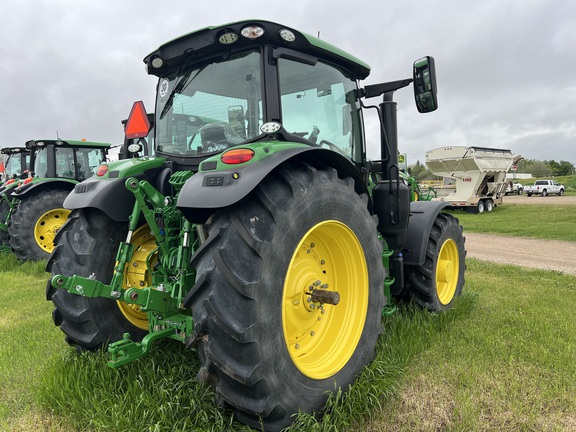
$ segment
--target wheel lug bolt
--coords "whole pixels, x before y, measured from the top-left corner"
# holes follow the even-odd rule
[[[299,343],[298,345],[297,343],[295,346],[296,349],[299,349],[300,347]]]

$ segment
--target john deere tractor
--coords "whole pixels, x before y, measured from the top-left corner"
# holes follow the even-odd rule
[[[30,164],[30,151],[25,147],[8,147],[0,149],[0,153],[7,156],[5,162],[1,162],[0,179],[0,252],[11,252],[8,243],[7,222],[11,209],[11,200],[8,200],[6,191],[17,186],[18,178],[27,178]]]
[[[0,153],[6,156],[6,160],[3,164],[3,168],[0,172],[0,187],[4,185],[7,181],[16,179],[26,174],[29,168],[30,158],[30,151],[24,147],[6,147],[1,149],[0,148]]]
[[[25,145],[31,155],[30,167],[31,171],[30,175],[8,186],[0,192],[0,200],[2,212],[0,212],[0,238],[4,243],[8,243],[16,256],[22,260],[38,260],[47,259],[54,247],[53,242],[55,234],[66,220],[70,211],[62,207],[64,199],[76,184],[92,176],[105,157],[110,144],[84,141],[59,140],[30,140]]]
[[[464,287],[465,257],[464,239],[457,219],[442,212],[443,202],[410,201],[410,188],[399,178],[395,92],[413,83],[416,105],[421,113],[437,109],[434,58],[425,56],[414,63],[412,78],[364,86],[358,84],[370,74],[369,65],[326,42],[286,26],[266,21],[244,21],[198,30],[167,43],[144,58],[149,73],[158,77],[155,113],[154,156],[130,158],[102,164],[93,177],[76,186],[63,205],[72,212],[55,239],[56,247],[46,266],[53,275],[47,286],[47,298],[54,303],[53,320],[65,334],[67,342],[82,351],[108,348],[112,368],[142,357],[156,339],[172,338],[195,350],[201,362],[198,379],[212,384],[220,404],[233,410],[238,421],[274,432],[292,423],[297,412],[321,412],[329,393],[341,388],[344,392],[375,355],[376,340],[382,332],[382,316],[395,298],[410,298],[431,311],[445,311],[452,306]],[[368,160],[363,126],[363,115],[368,99],[380,99],[371,106],[381,119],[381,160]],[[142,152],[149,122],[143,104],[137,102],[124,129],[132,152]]]

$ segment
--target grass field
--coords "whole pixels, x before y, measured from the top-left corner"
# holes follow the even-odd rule
[[[492,212],[480,214],[469,214],[460,210],[454,210],[449,212],[458,218],[465,231],[476,232],[487,232],[496,234],[559,240],[576,241],[576,224],[575,220],[576,206],[572,205],[553,206],[549,207],[533,205],[511,204],[507,203],[496,208]]]
[[[496,431],[539,430],[576,430],[576,341],[573,334],[573,306],[576,302],[576,277],[551,272],[523,269],[468,260],[465,293],[450,313],[441,315],[427,313],[412,307],[404,307],[396,314],[384,318],[385,330],[379,341],[377,357],[348,393],[333,396],[327,406],[327,414],[320,423],[311,416],[299,416],[291,431],[334,431],[491,430]],[[195,375],[199,368],[195,353],[172,341],[159,342],[148,357],[118,370],[108,369],[103,353],[79,355],[64,342],[63,335],[50,318],[52,305],[45,300],[44,289],[47,276],[41,264],[22,264],[10,255],[0,255],[0,431],[226,431],[249,430],[231,419],[229,412],[214,406],[214,396],[210,388],[196,382]],[[462,218],[465,229],[482,230],[479,219],[491,226],[498,225],[484,216],[498,215],[499,211],[484,215],[471,222]],[[543,223],[534,215],[527,223],[539,226]]]

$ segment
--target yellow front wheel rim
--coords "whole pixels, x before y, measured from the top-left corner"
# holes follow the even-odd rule
[[[446,305],[450,303],[454,297],[458,282],[460,262],[459,261],[458,247],[453,239],[447,239],[443,244],[439,251],[437,264],[436,267],[436,286],[438,298],[441,304]]]
[[[67,220],[71,211],[63,208],[58,208],[56,209],[52,209],[42,214],[35,224],[34,231],[34,237],[36,242],[41,249],[50,254],[54,248],[54,238],[62,226]]]
[[[283,290],[282,307],[282,319],[284,338],[290,357],[298,369],[306,376],[313,379],[325,379],[334,375],[344,367],[353,355],[360,340],[366,319],[369,296],[369,282],[367,266],[362,247],[354,232],[346,225],[338,221],[329,220],[320,223],[311,228],[301,240],[296,248],[289,265]],[[310,294],[315,288],[338,293],[340,298],[337,305],[325,304],[313,300]]]
[[[157,262],[157,244],[154,237],[151,232],[149,226],[146,224],[137,229],[133,234],[131,242],[134,246],[134,252],[131,261],[126,264],[123,283],[123,288],[131,288],[142,289],[150,285],[152,281],[149,269]],[[139,328],[144,330],[148,330],[148,322],[147,313],[142,311],[140,306],[135,304],[128,304],[121,301],[117,301],[118,306],[123,314],[130,323]]]

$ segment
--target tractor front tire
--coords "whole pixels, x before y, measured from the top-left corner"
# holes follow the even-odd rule
[[[281,166],[238,204],[213,215],[207,226],[209,237],[193,258],[192,264],[197,270],[197,280],[184,302],[192,308],[196,330],[188,343],[196,345],[201,363],[199,379],[213,383],[219,404],[233,408],[238,420],[255,428],[278,431],[291,424],[299,411],[308,413],[321,411],[330,392],[347,389],[366,365],[374,359],[377,337],[382,332],[381,319],[385,299],[383,293],[385,273],[382,263],[382,245],[378,238],[376,222],[367,209],[367,196],[356,194],[352,178],[341,179],[333,168],[319,170],[307,165]],[[314,293],[327,294],[333,304],[320,302]]]
[[[457,218],[449,214],[439,213],[434,223],[427,244],[425,262],[419,266],[406,266],[406,292],[416,303],[433,312],[447,311],[451,308],[456,298],[461,294],[465,280],[465,240],[462,234],[462,229]]]
[[[92,275],[101,282],[110,283],[113,273],[119,243],[127,237],[127,223],[116,222],[97,209],[80,209],[72,212],[66,225],[61,229],[56,238],[56,247],[45,268],[54,275],[61,274],[66,276],[77,275],[87,277]],[[55,304],[52,315],[54,323],[65,333],[67,342],[81,351],[92,351],[104,348],[110,343],[121,339],[124,333],[131,333],[132,340],[139,341],[148,333],[136,320],[128,319],[119,302],[101,297],[90,298],[68,293],[64,290],[55,288],[48,282],[46,297]]]
[[[35,261],[46,260],[54,248],[54,239],[58,231],[67,220],[70,211],[62,207],[64,200],[70,191],[55,189],[27,195],[22,198],[12,216],[8,230],[10,246],[18,259]]]

